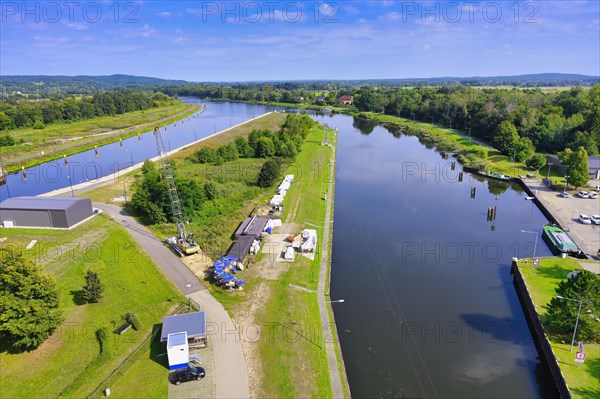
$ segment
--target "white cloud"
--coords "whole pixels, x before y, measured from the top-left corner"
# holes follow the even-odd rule
[[[171,16],[172,14],[173,13],[166,11],[162,11],[164,12],[160,12],[156,14],[158,16],[167,18]]]
[[[147,24],[144,24],[142,28],[138,29],[138,31],[142,37],[149,37],[157,33],[158,31]]]

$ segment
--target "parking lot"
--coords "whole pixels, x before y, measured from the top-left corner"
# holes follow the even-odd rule
[[[584,252],[596,259],[600,259],[596,254],[600,248],[600,225],[588,225],[582,224],[579,220],[579,214],[592,215],[600,215],[600,198],[593,199],[587,198],[580,198],[576,193],[580,191],[592,191],[589,187],[570,192],[571,195],[567,198],[563,198],[560,194],[560,192],[554,191],[543,185],[541,181],[536,179],[525,179],[523,180],[535,194],[537,187],[537,196],[544,205],[555,217],[565,230],[569,230],[570,235]],[[600,184],[599,180],[589,182],[592,187]]]

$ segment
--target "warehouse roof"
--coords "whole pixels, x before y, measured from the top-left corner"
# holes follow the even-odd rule
[[[0,203],[0,208],[5,209],[37,210],[66,210],[78,202],[84,201],[91,202],[90,199],[84,198],[53,198],[29,196],[23,196],[21,197],[17,197],[9,198]]]
[[[161,334],[161,342],[167,341],[168,334],[186,332],[189,339],[206,335],[205,314],[204,312],[193,312],[190,313],[164,317]]]

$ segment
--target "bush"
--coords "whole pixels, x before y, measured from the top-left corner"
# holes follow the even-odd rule
[[[141,324],[138,318],[135,314],[130,312],[125,315],[125,321],[130,324],[131,324],[133,329],[137,331],[141,330]]]
[[[206,182],[204,186],[204,191],[205,195],[208,200],[213,200],[219,197],[219,192],[216,186],[213,182]]]
[[[0,134],[0,147],[7,146],[11,146],[15,145],[15,141],[12,136],[11,136],[8,134]]]
[[[36,120],[36,121],[33,126],[33,129],[37,130],[41,130],[46,128],[45,127],[44,123],[40,120]]]
[[[195,153],[195,154],[197,162],[202,164],[209,163],[213,163],[217,162],[219,157],[218,152],[214,148],[208,147],[204,147],[200,149]]]
[[[100,353],[103,353],[105,348],[106,348],[106,343],[108,339],[109,333],[108,335],[108,330],[104,327],[102,327],[97,330],[96,331],[95,335],[100,347]]]
[[[278,179],[281,173],[281,162],[278,160],[267,160],[263,165],[259,173],[257,185],[260,187],[265,188],[272,186]]]

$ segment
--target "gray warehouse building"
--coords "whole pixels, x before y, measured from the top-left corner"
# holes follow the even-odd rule
[[[54,228],[70,228],[93,215],[93,210],[91,200],[86,198],[62,198],[32,197],[22,196],[7,199],[0,204],[0,222],[3,227],[31,227]]]

